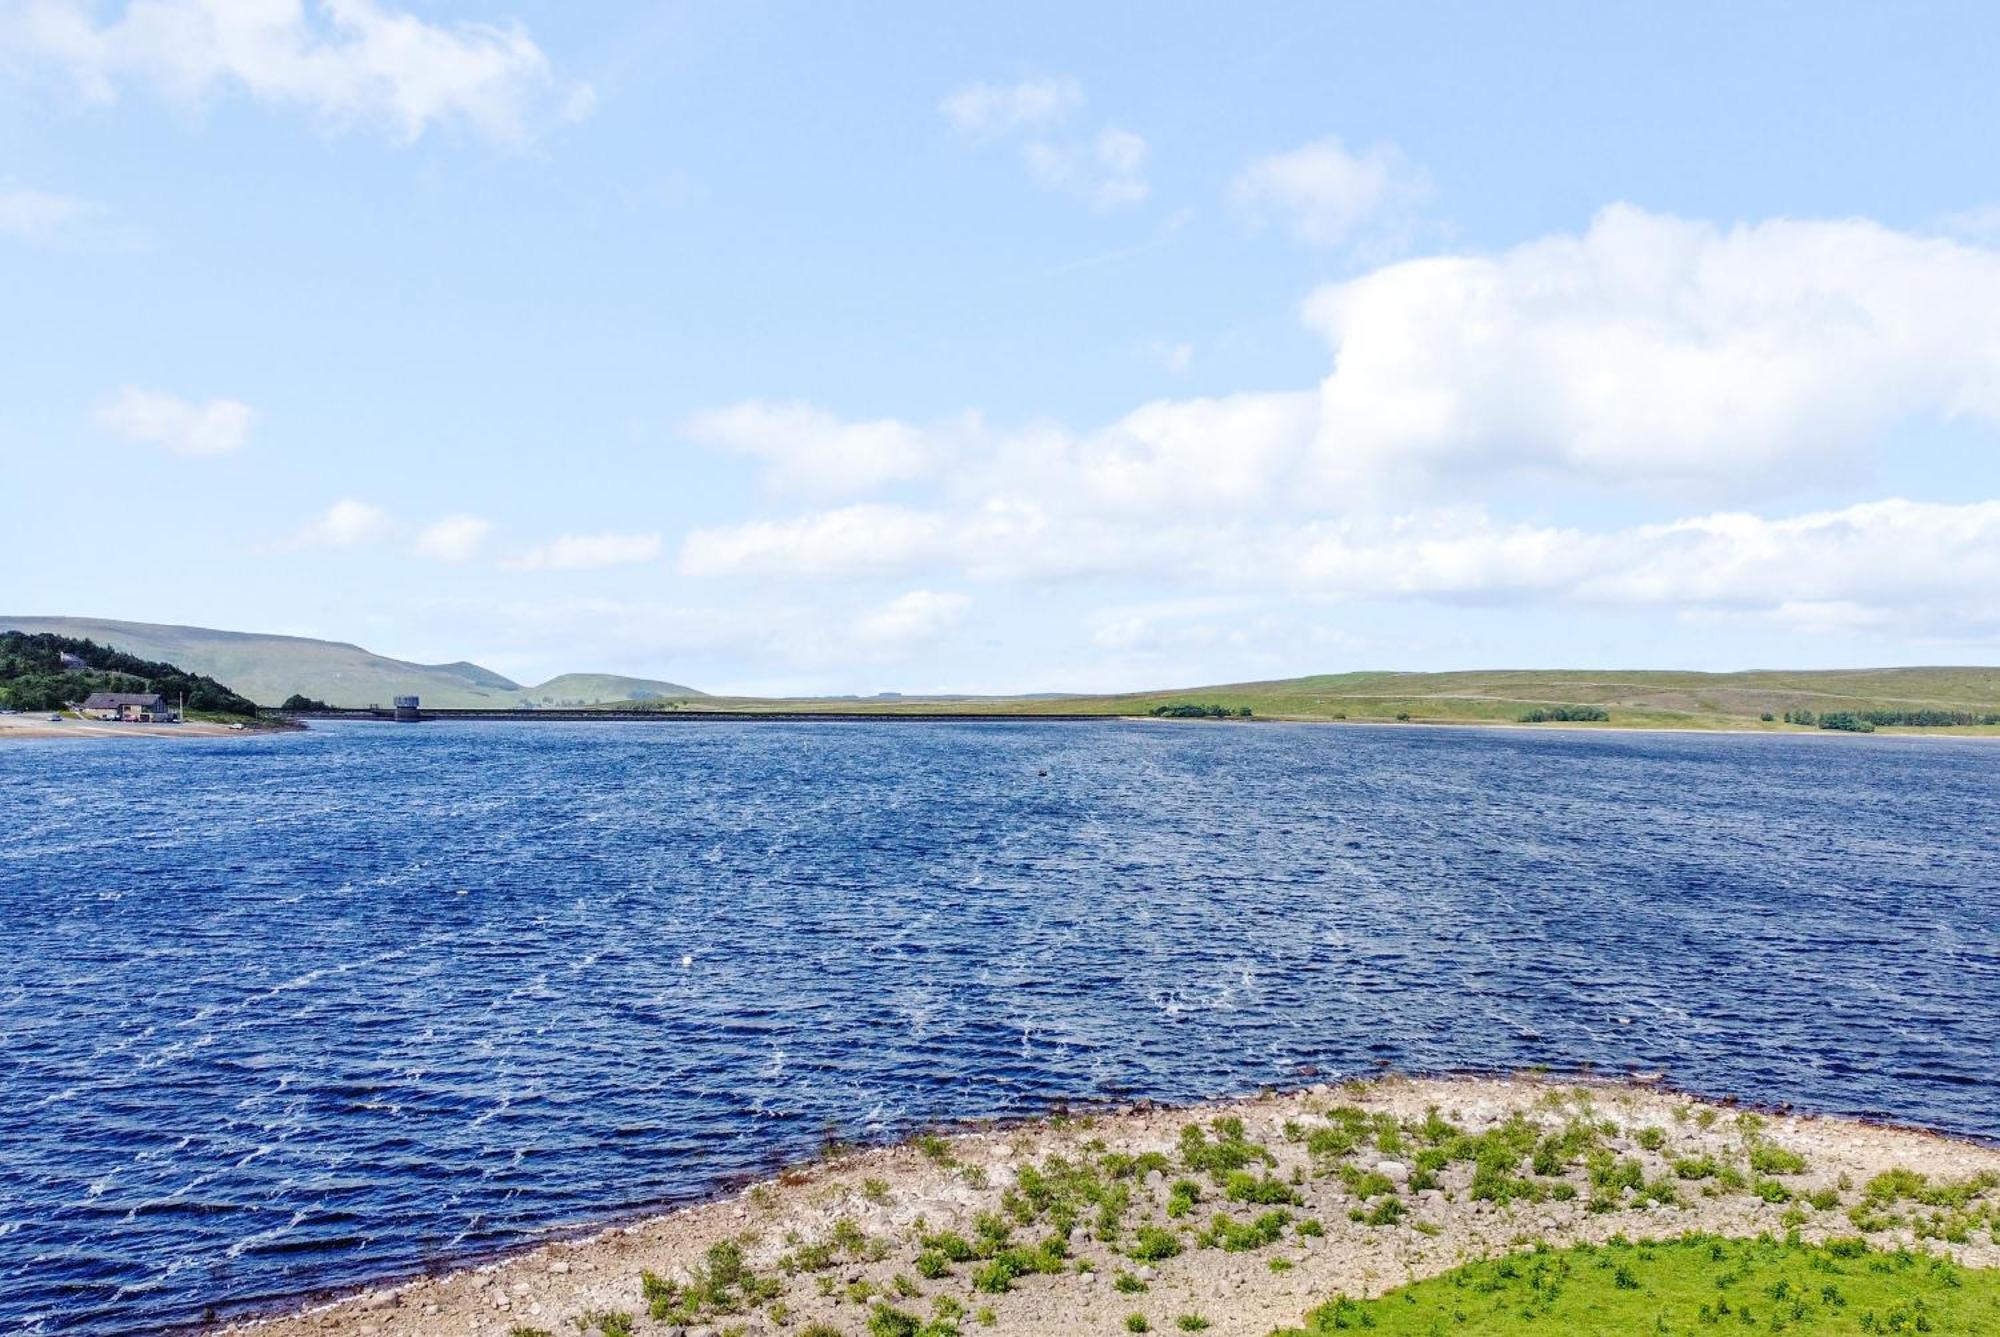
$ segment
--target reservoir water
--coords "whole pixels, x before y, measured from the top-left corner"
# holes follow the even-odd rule
[[[0,1332],[138,1333],[448,1263],[716,1190],[838,1137],[884,1138],[952,1118],[1038,1112],[1056,1100],[1190,1099],[1372,1071],[1537,1066],[1659,1070],[1689,1089],[2000,1137],[2000,747],[1978,740],[1106,723],[343,724],[255,739],[13,743],[0,748]]]

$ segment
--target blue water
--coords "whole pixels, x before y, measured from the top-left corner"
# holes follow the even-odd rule
[[[662,723],[337,725],[271,738],[8,745],[0,750],[0,1331],[136,1332],[465,1258],[605,1217],[688,1198],[812,1148],[826,1132],[879,1137],[950,1117],[1031,1112],[1058,1098],[1191,1098],[1375,1069],[1545,1064],[1660,1069],[1687,1087],[2000,1136],[2000,749],[1979,740],[1725,737],[1259,725]]]

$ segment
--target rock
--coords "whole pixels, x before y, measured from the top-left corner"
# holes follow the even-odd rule
[[[1394,1160],[1381,1160],[1374,1166],[1375,1172],[1396,1183],[1406,1183],[1410,1176],[1410,1169],[1405,1163]]]
[[[549,1268],[549,1272],[556,1275],[565,1275],[569,1273],[571,1269],[569,1263],[565,1261],[557,1261],[550,1264]]]
[[[1150,1282],[1157,1278],[1157,1269],[1149,1265],[1143,1265],[1137,1270],[1136,1275],[1142,1281]]]
[[[1161,1171],[1154,1169],[1148,1171],[1144,1177],[1144,1183],[1147,1188],[1158,1189],[1164,1182],[1164,1176]]]

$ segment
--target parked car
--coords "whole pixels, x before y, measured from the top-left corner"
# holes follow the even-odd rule
[[[48,722],[61,723],[64,717],[59,714],[51,714],[48,718]]]

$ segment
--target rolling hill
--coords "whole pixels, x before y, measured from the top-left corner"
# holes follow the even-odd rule
[[[72,617],[0,617],[0,630],[43,632],[88,639],[146,659],[170,662],[188,671],[212,677],[262,705],[276,705],[295,693],[339,706],[387,705],[397,695],[416,695],[433,708],[494,708],[700,697],[694,689],[674,683],[609,675],[565,674],[538,685],[523,685],[469,662],[427,665],[380,656],[349,643],[182,626]]]
[[[1976,715],[2000,713],[2000,667],[1909,667],[1853,670],[1760,670],[1718,673],[1632,670],[1497,670],[1426,673],[1375,671],[1109,695],[783,699],[708,697],[688,704],[691,709],[872,714],[946,714],[953,713],[1146,715],[1156,706],[1197,703],[1250,708],[1258,719],[1514,724],[1531,711],[1559,706],[1597,706],[1609,715],[1607,722],[1580,726],[1788,730],[1785,712],[1961,712]],[[1953,725],[1951,732],[2000,733],[2000,725]]]

